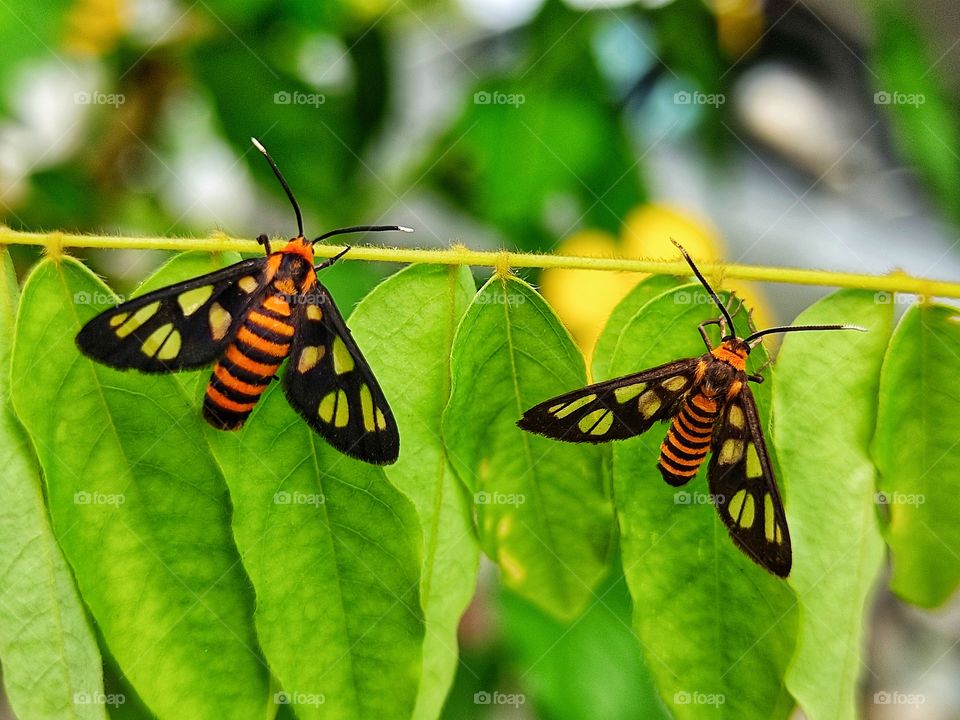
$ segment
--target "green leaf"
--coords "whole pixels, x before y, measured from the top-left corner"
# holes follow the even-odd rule
[[[614,489],[620,526],[624,570],[634,604],[634,625],[660,693],[677,718],[787,717],[793,703],[781,681],[796,640],[795,602],[786,584],[763,570],[737,549],[709,499],[705,467],[686,487],[674,489],[664,482],[656,464],[667,426],[661,424],[642,436],[615,444],[613,456]],[[700,285],[686,285],[651,300],[624,328],[609,370],[616,377],[681,358],[698,356],[706,352],[696,325],[717,316],[717,311]],[[751,386],[765,428],[770,409],[770,373],[765,383]],[[751,370],[763,362],[765,354],[760,347],[750,355]],[[745,313],[736,316],[742,333]]]
[[[252,625],[253,595],[240,567],[229,524],[230,504],[224,485],[202,436],[201,419],[173,377],[120,372],[92,363],[79,355],[73,340],[82,323],[103,309],[111,292],[77,261],[66,257],[60,262],[45,260],[34,269],[26,283],[17,322],[13,367],[13,401],[36,446],[48,485],[50,509],[58,539],[76,574],[78,585],[111,650],[145,703],[160,717],[216,718],[249,715],[266,703],[268,675],[259,655]]]
[[[478,293],[459,328],[453,347],[452,396],[443,418],[444,435],[456,472],[474,495],[481,546],[501,568],[504,584],[558,617],[573,617],[584,608],[605,571],[613,527],[611,508],[603,481],[599,448],[564,444],[521,431],[515,424],[526,409],[552,396],[585,385],[583,359],[566,330],[546,303],[530,286],[516,278],[493,278]]]
[[[350,317],[351,331],[365,353],[389,401],[401,431],[402,451],[397,463],[386,468],[387,477],[415,503],[422,529],[424,554],[420,589],[426,625],[423,654],[423,669],[414,718],[438,718],[453,680],[458,661],[457,632],[459,620],[474,593],[479,553],[471,519],[471,505],[455,475],[441,438],[441,416],[450,394],[450,356],[455,332],[476,290],[469,268],[413,265],[391,277],[371,292]]]
[[[509,591],[501,592],[504,633],[511,661],[530,694],[525,704],[535,703],[544,716],[557,720],[578,720],[595,717],[611,720],[629,720],[639,717],[650,720],[668,717],[654,689],[649,671],[643,662],[641,648],[630,626],[631,604],[623,576],[619,569],[619,558],[615,558],[616,568],[597,590],[597,599],[580,615],[568,623],[559,622]],[[500,692],[511,692],[501,687]]]
[[[960,440],[957,436],[958,397],[955,389],[960,370],[960,327],[957,308],[936,305],[913,306],[905,313],[888,346],[880,380],[880,401],[873,453],[879,473],[877,500],[886,511],[885,538],[893,553],[892,590],[905,600],[924,607],[937,607],[951,597],[960,581],[960,561],[954,548],[960,547],[960,528],[956,521],[960,513],[957,484],[960,473]]]
[[[5,249],[0,251],[0,382],[0,465],[4,470],[0,477],[0,568],[0,648],[6,693],[13,710],[22,718],[105,718],[103,687],[100,653],[69,568],[56,542],[45,507],[39,465],[24,430],[16,418],[10,400],[10,368],[15,315],[20,294],[11,258]]]
[[[892,305],[877,303],[872,291],[838,291],[805,310],[795,321],[795,325],[854,322],[870,330],[864,334],[850,331],[799,333],[785,336],[777,364],[777,381],[774,390],[774,442],[789,491],[785,504],[793,543],[794,560],[790,583],[802,608],[798,646],[786,677],[787,685],[808,718],[856,718],[856,701],[863,664],[861,657],[868,598],[882,565],[883,551],[874,502],[876,474],[868,450],[875,424],[880,369],[892,322]]]
[[[207,428],[208,436],[229,485],[234,508],[234,534],[246,568],[257,593],[256,625],[262,648],[279,683],[278,691],[287,694],[299,717],[407,719],[413,711],[420,672],[424,626],[419,597],[421,529],[414,505],[387,481],[383,469],[351,459],[328,446],[290,407],[279,384],[272,382],[241,431],[226,433]]]
[[[639,282],[615,307],[608,319],[601,334],[598,338],[592,356],[592,375],[594,382],[611,378],[609,367],[624,329],[641,309],[657,296],[684,283],[677,278],[665,275],[652,275]]]

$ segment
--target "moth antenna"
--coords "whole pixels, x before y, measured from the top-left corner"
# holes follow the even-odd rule
[[[784,326],[769,328],[754,333],[743,340],[748,344],[755,343],[763,336],[770,334],[803,331],[851,330],[863,332],[868,332],[868,329],[857,325],[838,324],[836,325],[817,325],[795,326]]]
[[[278,167],[263,145],[255,138],[251,137],[252,144],[263,154],[283,188],[295,212],[298,229],[298,237],[303,237],[303,226],[301,210],[290,188]]]
[[[735,337],[734,327],[732,318],[726,308],[721,302],[719,298],[697,267],[692,259],[682,245],[672,238],[670,238],[671,242],[678,248],[693,271],[696,277],[707,291],[722,314],[727,323],[728,333],[722,340],[730,339]]]
[[[376,225],[358,225],[334,230],[327,232],[311,241],[311,245],[333,236],[348,233],[367,232],[398,231],[408,233],[414,232],[413,228],[397,225],[378,226]]]

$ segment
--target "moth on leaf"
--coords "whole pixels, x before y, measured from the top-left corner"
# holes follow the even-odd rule
[[[289,403],[315,431],[341,452],[368,463],[389,464],[398,460],[399,436],[396,422],[377,380],[353,339],[328,290],[318,281],[317,272],[339,260],[350,248],[315,266],[313,244],[342,233],[394,230],[413,232],[402,226],[357,226],[331,231],[311,241],[304,238],[300,206],[272,158],[256,139],[251,140],[269,163],[295,210],[299,234],[274,252],[266,235],[258,237],[267,255],[249,259],[211,273],[153,291],[100,314],[85,324],[75,339],[82,353],[110,367],[156,373],[193,369],[215,363],[204,397],[203,416],[212,426],[224,430],[240,429],[283,362],[289,359],[282,383]]]
[[[698,328],[708,352],[699,357],[679,360],[650,369],[596,384],[549,399],[526,411],[517,424],[524,430],[562,441],[596,443],[633,437],[650,429],[658,421],[671,422],[661,448],[657,467],[668,484],[681,487],[695,476],[708,454],[712,453],[708,468],[710,495],[735,544],[756,563],[779,577],[788,577],[792,563],[792,548],[786,517],[767,451],[756,405],[748,381],[762,382],[762,375],[746,373],[747,355],[767,334],[819,330],[865,329],[848,325],[821,325],[768,328],[741,339],[735,335],[732,317],[682,246],[673,241],[719,309],[722,317],[702,323]],[[717,324],[721,334],[721,344],[713,346],[705,328]]]

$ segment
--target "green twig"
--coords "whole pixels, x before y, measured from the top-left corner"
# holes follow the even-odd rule
[[[681,260],[631,259],[612,257],[587,257],[496,251],[478,251],[459,246],[443,249],[396,248],[377,246],[354,246],[345,259],[402,263],[423,263],[493,267],[503,274],[510,268],[554,268],[630,272],[687,276],[690,268]],[[863,289],[892,293],[896,292],[914,294],[927,298],[938,297],[960,298],[960,283],[916,277],[898,271],[880,275],[720,263],[698,262],[704,273],[718,280],[735,279],[792,284]],[[16,244],[42,246],[52,255],[57,256],[66,248],[100,248],[259,253],[263,251],[256,241],[232,238],[220,233],[207,238],[133,237],[84,235],[59,232],[43,233],[20,232],[0,226],[0,245]],[[318,245],[315,250],[318,257],[331,257],[344,246]]]

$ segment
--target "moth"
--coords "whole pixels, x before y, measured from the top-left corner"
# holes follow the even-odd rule
[[[313,245],[332,236],[347,233],[394,230],[412,232],[403,226],[357,226],[335,230],[308,241],[304,236],[300,207],[274,160],[255,138],[252,144],[264,155],[293,206],[299,234],[274,252],[266,235],[257,238],[267,254],[263,257],[244,260],[223,269],[157,290],[99,314],[82,327],[75,341],[85,355],[108,366],[155,374],[200,368],[215,362],[204,396],[202,415],[213,427],[227,431],[241,428],[284,361],[288,361],[282,384],[289,403],[319,435],[344,454],[376,465],[396,462],[399,452],[399,432],[391,409],[371,369],[361,353],[327,289],[319,282],[317,272],[331,265],[349,251],[349,246],[332,258],[315,266]]]
[[[678,360],[651,369],[596,384],[549,399],[526,411],[517,424],[524,430],[562,441],[596,443],[628,438],[646,432],[658,421],[671,422],[661,447],[657,466],[667,484],[681,487],[695,476],[708,454],[712,452],[707,472],[711,499],[736,545],[752,560],[778,577],[788,577],[792,563],[792,548],[786,517],[772,469],[756,405],[748,382],[762,383],[762,375],[746,373],[747,358],[764,336],[775,333],[828,330],[865,330],[852,325],[817,325],[768,328],[741,339],[735,334],[732,317],[682,246],[674,241],[696,276],[719,309],[722,316],[697,326],[708,351],[703,356]],[[721,333],[721,344],[713,346],[707,333],[707,325],[718,325]]]

